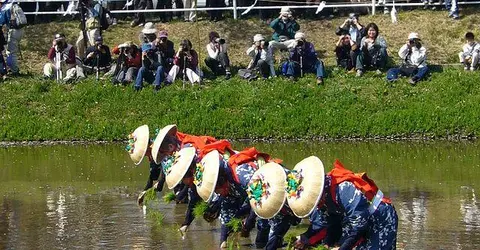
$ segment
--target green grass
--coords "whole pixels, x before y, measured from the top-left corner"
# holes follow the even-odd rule
[[[148,210],[147,215],[148,220],[149,218],[150,224],[151,222],[153,226],[163,226],[163,224],[165,217],[161,212],[154,209],[150,210]]]
[[[457,68],[436,69],[428,79],[413,87],[404,79],[392,84],[387,84],[385,78],[368,73],[360,79],[330,66],[334,64],[333,45],[335,41],[334,28],[342,22],[344,18],[336,18],[332,20],[298,20],[309,39],[314,42],[327,65],[328,74],[324,86],[316,87],[312,74],[294,83],[282,78],[247,82],[235,77],[227,82],[221,79],[206,81],[202,87],[192,86],[182,89],[180,81],[154,94],[150,86],[139,92],[134,92],[132,87],[113,87],[108,80],[95,81],[90,79],[75,85],[65,85],[43,80],[30,74],[0,84],[0,141],[63,140],[111,141],[122,140],[139,125],[148,124],[152,130],[175,122],[183,133],[206,134],[221,138],[237,139],[248,138],[301,139],[384,138],[419,138],[471,137],[480,135],[479,87],[480,77],[479,72],[469,73]],[[429,61],[436,63],[451,63],[457,61],[456,56],[462,45],[462,33],[471,29],[478,35],[480,30],[475,22],[480,16],[471,9],[465,9],[466,17],[457,22],[447,19],[444,12],[422,11],[403,12],[399,13],[400,25],[390,24],[389,17],[381,15],[361,17],[362,23],[376,22],[389,43],[389,53],[393,58],[410,31],[419,32],[429,51]],[[251,20],[229,20],[215,24],[204,21],[193,24],[178,22],[159,25],[158,29],[167,28],[172,40],[178,42],[189,30],[193,31],[190,37],[203,56],[208,31],[215,29],[230,40],[230,55],[233,65],[245,65],[248,61],[244,52],[250,42],[250,36],[259,32],[270,35],[270,29],[259,21]],[[40,74],[45,55],[51,42],[51,34],[62,31],[71,39],[77,36],[76,23],[64,22],[28,26],[26,32],[32,34],[22,41],[24,59],[20,67],[36,75]],[[130,28],[124,23],[110,29],[104,35],[109,44],[117,44],[127,40],[137,41],[138,28]],[[32,32],[37,29],[44,32]]]

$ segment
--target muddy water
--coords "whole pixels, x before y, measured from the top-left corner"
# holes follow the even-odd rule
[[[184,206],[158,202],[151,205],[146,212],[135,205],[136,196],[143,187],[148,176],[148,165],[145,161],[141,166],[135,168],[120,144],[104,145],[68,145],[0,148],[0,249],[142,249],[146,248],[165,249],[216,249],[219,243],[219,224],[209,224],[202,220],[196,220],[184,240],[176,230],[183,220]],[[292,166],[303,158],[312,155],[318,155],[329,171],[334,160],[339,157],[347,167],[357,171],[366,171],[393,200],[400,218],[398,244],[399,249],[480,249],[480,203],[477,198],[480,188],[480,143],[453,142],[433,142],[429,143],[403,142],[333,143],[277,143],[273,144],[255,143],[256,147],[284,160],[287,166]],[[165,218],[162,224],[154,222],[151,211],[161,211]],[[240,241],[243,249],[254,239],[254,231],[251,238]],[[242,148],[248,144],[236,143],[236,148]]]

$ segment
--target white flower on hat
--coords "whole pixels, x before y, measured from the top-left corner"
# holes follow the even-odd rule
[[[256,42],[264,41],[265,39],[262,34],[256,34],[255,36],[254,34],[253,41]]]

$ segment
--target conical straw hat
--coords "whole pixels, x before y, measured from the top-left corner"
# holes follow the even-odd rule
[[[317,156],[311,156],[299,162],[290,173],[287,174],[287,185],[286,189],[288,205],[297,217],[302,218],[309,216],[311,212],[315,209],[323,193],[325,176],[323,163]]]
[[[162,159],[158,159],[158,155],[160,147],[164,140],[167,135],[170,135],[175,136],[177,132],[177,128],[175,124],[171,125],[168,125],[159,130],[159,131],[153,143],[152,148],[152,157],[154,160],[156,164],[160,164],[160,163]]]
[[[202,160],[196,165],[196,170],[194,176],[194,182],[197,187],[197,192],[202,199],[207,202],[211,199],[215,190],[216,184],[218,179],[220,166],[220,155],[217,150],[213,150],[204,156]]]
[[[135,165],[139,165],[142,161],[148,148],[149,144],[149,129],[147,125],[143,125],[134,130],[135,131],[128,136],[128,144],[125,149],[126,149]]]
[[[172,189],[180,183],[185,176],[191,165],[195,157],[196,151],[194,147],[188,147],[182,149],[171,156],[167,159],[166,163],[163,167],[165,172],[166,178],[166,182],[169,189]]]
[[[275,216],[282,208],[285,202],[286,196],[285,187],[286,189],[286,174],[284,168],[277,163],[269,162],[264,165],[254,173],[248,185],[247,189],[248,199],[252,208],[259,217],[263,219],[269,219]]]

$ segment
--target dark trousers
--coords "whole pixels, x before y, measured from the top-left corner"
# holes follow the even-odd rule
[[[170,0],[159,0],[157,3],[157,8],[160,9],[172,9],[172,1]],[[172,18],[172,12],[160,12],[159,15],[162,22],[169,22]]]
[[[135,9],[138,10],[153,9],[153,1],[151,0],[137,0],[135,4]],[[136,16],[135,20],[139,23],[145,23],[145,14],[143,13],[137,13]]]
[[[362,72],[365,68],[370,69],[384,69],[386,65],[388,56],[387,52],[385,48],[382,48],[377,51],[367,52],[369,51],[360,51],[357,57],[356,64],[356,69],[358,70],[362,70]]]
[[[259,60],[256,66],[263,78],[268,78],[268,77],[270,74],[270,70],[269,66],[267,62],[263,60]]]
[[[220,75],[225,74],[225,72],[230,66],[230,62],[227,53],[219,53],[217,59],[215,59],[208,57],[205,59],[205,63],[211,70],[215,75]]]
[[[399,68],[392,68],[388,70],[387,75],[387,80],[391,81],[395,80],[399,78],[399,76],[413,77],[417,81],[421,80],[425,77],[428,72],[428,68],[426,65],[425,67],[414,69],[416,70],[405,70],[407,69],[401,67]]]
[[[225,7],[224,1],[222,0],[207,0],[206,2],[206,6],[209,7]],[[222,19],[222,11],[208,11],[210,18],[211,21],[217,21],[221,19]]]

